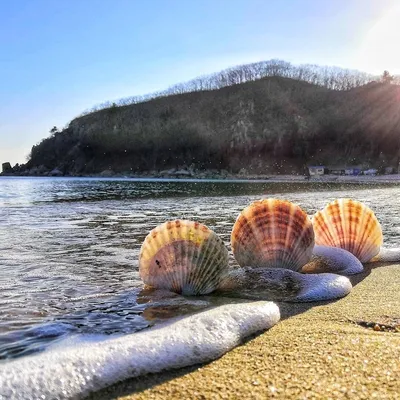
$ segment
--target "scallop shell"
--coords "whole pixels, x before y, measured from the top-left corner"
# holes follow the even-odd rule
[[[315,240],[317,245],[337,247],[347,250],[358,258],[362,262],[367,262],[378,253],[383,242],[383,237],[381,227],[377,219],[372,210],[362,203],[351,199],[338,199],[328,204],[323,210],[316,213],[313,218],[313,223],[315,234]]]
[[[141,248],[139,258],[139,272],[144,283],[158,289],[164,289],[187,295],[207,294],[213,292],[228,271],[228,251],[221,239],[209,228],[197,222],[185,220],[176,220],[167,222],[153,229],[146,237]]]
[[[246,266],[276,268],[284,268],[297,271],[310,260],[314,243],[314,234],[312,224],[308,216],[299,206],[287,201],[275,199],[266,199],[253,202],[240,213],[234,225],[231,236],[232,249],[235,257],[240,266]]]

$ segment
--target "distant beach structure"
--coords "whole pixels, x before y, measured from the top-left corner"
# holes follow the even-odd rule
[[[347,166],[343,165],[335,166],[324,166],[308,166],[308,172],[310,177],[315,176],[327,175],[331,175],[344,176],[342,175],[350,176],[354,176],[365,175],[374,176],[378,174],[378,169],[372,168],[364,168],[361,166]],[[387,167],[380,173],[387,175],[395,173],[396,171],[394,167]]]
[[[310,176],[323,175],[328,172],[326,167],[324,166],[308,166],[308,168]]]

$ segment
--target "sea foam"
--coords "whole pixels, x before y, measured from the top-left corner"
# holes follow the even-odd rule
[[[100,341],[78,341],[76,345],[69,345],[62,349],[57,346],[38,355],[26,357],[0,365],[0,399],[81,399],[93,392],[125,379],[210,361],[219,357],[239,344],[249,335],[270,328],[280,320],[279,308],[272,302],[260,301],[256,302],[225,305],[146,330],[146,331]]]

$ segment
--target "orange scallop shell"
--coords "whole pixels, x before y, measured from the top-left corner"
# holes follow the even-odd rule
[[[152,230],[145,239],[140,250],[139,261],[139,272],[144,283],[158,289],[164,289],[187,295],[207,294],[214,291],[226,274],[229,266],[228,251],[221,239],[211,230],[204,225],[197,222],[185,220],[176,220],[167,222]]]
[[[287,201],[275,199],[266,199],[253,202],[240,213],[234,225],[231,236],[231,242],[233,253],[240,266],[246,266],[276,268],[285,268],[297,271],[310,260],[314,243],[314,234],[312,224],[308,216],[299,206]]]
[[[315,233],[315,241],[317,245],[321,245],[341,248],[350,252],[354,255],[362,262],[367,262],[378,253],[383,242],[383,237],[381,227],[376,217],[371,209],[361,202],[350,199],[338,199],[328,204],[323,210],[317,212],[312,219]]]

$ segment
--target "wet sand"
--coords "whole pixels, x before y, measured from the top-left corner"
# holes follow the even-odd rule
[[[92,399],[232,399],[236,398],[251,399],[350,399],[400,399],[400,332],[395,330],[396,324],[400,324],[400,265],[386,265],[366,272],[353,278],[354,289],[346,298],[330,303],[297,304],[281,303],[282,320],[275,327],[249,340],[244,344],[209,364],[133,379],[113,386],[94,395]],[[386,325],[389,331],[380,331]]]

